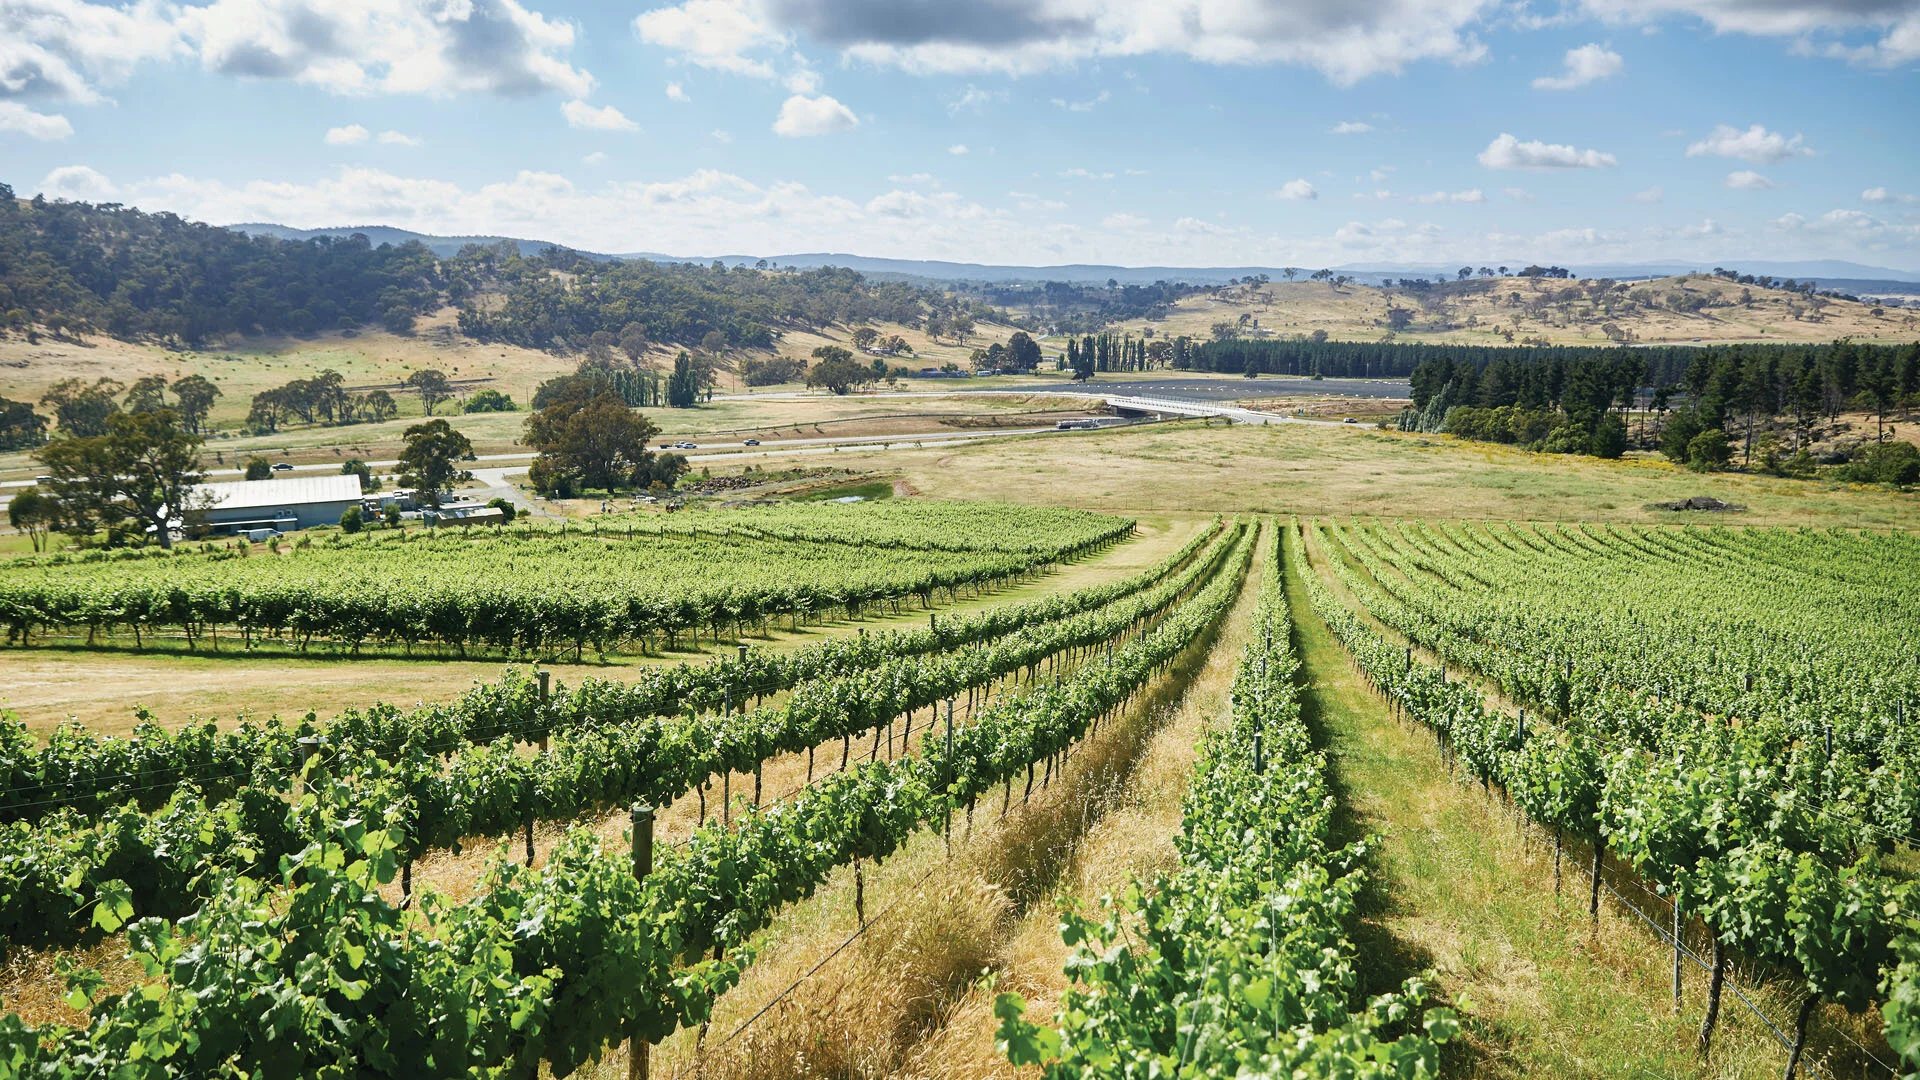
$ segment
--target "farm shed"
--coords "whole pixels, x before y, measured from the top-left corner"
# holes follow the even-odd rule
[[[196,504],[206,506],[200,517],[212,533],[223,535],[264,527],[284,531],[336,524],[348,508],[360,505],[362,493],[360,476],[349,474],[204,484],[196,488]]]

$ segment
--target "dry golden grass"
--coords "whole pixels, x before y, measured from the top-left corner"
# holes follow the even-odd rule
[[[1697,474],[1648,456],[1607,462],[1583,456],[1535,454],[1509,447],[1351,426],[1276,425],[1251,427],[1178,422],[1112,430],[984,441],[981,445],[877,454],[849,451],[834,458],[840,466],[890,469],[929,497],[968,500],[994,499],[1132,513],[1186,511],[1297,513],[1312,516],[1661,522],[1702,521],[1702,517],[1652,509],[1651,504],[1707,494],[1748,508],[1744,513],[1709,516],[1711,524],[1920,528],[1920,505],[1913,496],[1879,487],[1733,473]]]
[[[854,931],[849,872],[843,870],[813,899],[783,914],[740,987],[723,1000],[702,1053],[685,1032],[653,1053],[654,1074],[770,1080],[815,1076],[985,1076],[1012,1071],[992,1050],[988,995],[978,983],[984,971],[997,971],[1002,985],[1044,992],[1059,980],[1063,953],[1049,900],[1060,893],[1087,898],[1167,862],[1198,729],[1220,710],[1244,626],[1248,591],[1216,640],[1200,643],[1135,705],[1080,745],[1049,784],[1043,768],[1028,799],[1020,782],[1013,785],[1011,811],[1001,818],[994,798],[982,798],[971,825],[957,815],[950,859],[939,836],[922,836],[880,867],[863,870],[868,913],[875,927],[810,978],[803,978]],[[733,1040],[730,1032],[797,981],[798,987]],[[615,1054],[596,1075],[620,1076],[625,1058]]]
[[[1396,340],[1506,345],[1502,330],[1514,330],[1516,339],[1544,338],[1555,344],[1608,345],[1604,324],[1615,323],[1642,343],[1823,342],[1845,336],[1868,341],[1910,341],[1920,337],[1920,316],[1908,309],[1886,308],[1876,317],[1874,304],[1825,299],[1816,314],[1805,297],[1782,290],[1740,286],[1709,275],[1695,274],[1628,283],[1630,292],[1651,296],[1657,305],[1605,314],[1588,302],[1553,303],[1534,311],[1535,300],[1583,284],[1579,281],[1517,278],[1481,279],[1421,292],[1356,285],[1341,288],[1314,282],[1274,282],[1259,288],[1237,288],[1183,299],[1165,320],[1131,320],[1114,328],[1136,334],[1151,325],[1158,336],[1208,338],[1215,322],[1236,322],[1243,313],[1279,338],[1324,331],[1334,340],[1378,340],[1388,332],[1387,310],[1396,306],[1414,312],[1413,325],[1395,335]],[[1668,310],[1663,299],[1672,293],[1707,297],[1715,305],[1691,314]],[[1743,288],[1751,295],[1751,304],[1743,302]]]

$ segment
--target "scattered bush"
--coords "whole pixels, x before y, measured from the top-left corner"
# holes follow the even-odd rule
[[[1910,485],[1920,481],[1920,448],[1910,443],[1895,441],[1864,448],[1854,454],[1849,462],[1838,469],[1841,478],[1855,483],[1880,483],[1899,486]]]
[[[265,457],[253,456],[249,460],[245,468],[244,479],[250,481],[270,479],[273,475],[271,464]]]
[[[509,500],[503,497],[495,497],[486,504],[491,508],[498,508],[502,513],[502,524],[511,524],[515,518],[517,511],[516,506]]]
[[[511,397],[496,389],[488,388],[477,391],[468,398],[462,408],[464,414],[507,412],[516,411],[516,406]]]
[[[360,506],[351,506],[344,511],[339,520],[339,525],[343,532],[350,534],[359,533],[364,527],[364,515]]]
[[[1709,429],[1693,437],[1687,444],[1687,463],[1689,468],[1699,472],[1712,471],[1727,464],[1732,457],[1732,449],[1725,432],[1718,429]]]

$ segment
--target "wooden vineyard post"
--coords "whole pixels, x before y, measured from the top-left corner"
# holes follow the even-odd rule
[[[952,770],[953,766],[952,758],[954,722],[953,718],[954,700],[950,697],[947,703],[945,727],[945,759],[948,770]],[[943,836],[945,840],[947,856],[951,856],[951,824],[952,810],[950,793],[946,806],[943,823]]]
[[[550,699],[550,688],[551,672],[546,670],[537,671],[538,686],[538,698],[542,713],[542,720],[541,733],[538,744],[540,752],[545,753],[548,749],[548,738],[547,729],[550,722],[545,715]]]
[[[1672,927],[1673,949],[1672,984],[1673,1006],[1675,1015],[1680,1016],[1682,1009],[1682,940],[1683,916],[1680,901],[1675,897],[1672,906]]]
[[[648,804],[638,803],[630,809],[632,836],[632,866],[635,880],[643,883],[651,872],[655,812]],[[638,1037],[637,1030],[630,1038],[628,1080],[647,1080],[650,1061],[650,1044]]]
[[[723,827],[730,827],[730,806],[731,802],[730,789],[731,774],[732,770],[730,764],[723,762]],[[722,714],[723,718],[730,714],[731,710],[730,691],[724,691],[723,696],[723,707]]]

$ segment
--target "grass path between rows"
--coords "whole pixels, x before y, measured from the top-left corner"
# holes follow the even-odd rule
[[[1329,758],[1335,790],[1342,803],[1342,840],[1377,837],[1369,862],[1374,879],[1363,902],[1359,965],[1366,993],[1390,991],[1408,976],[1429,972],[1441,993],[1463,1005],[1466,1037],[1447,1052],[1446,1075],[1462,1077],[1756,1077],[1777,1075],[1781,1058],[1729,995],[1710,1063],[1693,1055],[1692,1042],[1704,991],[1698,976],[1687,974],[1684,1012],[1676,1019],[1671,1002],[1671,955],[1626,913],[1604,904],[1597,929],[1586,914],[1586,883],[1569,850],[1560,896],[1555,895],[1551,850],[1533,832],[1523,837],[1503,801],[1451,779],[1426,732],[1400,723],[1355,671],[1346,654],[1308,604],[1300,584],[1303,567],[1286,566],[1296,648],[1303,659],[1303,713]]]

